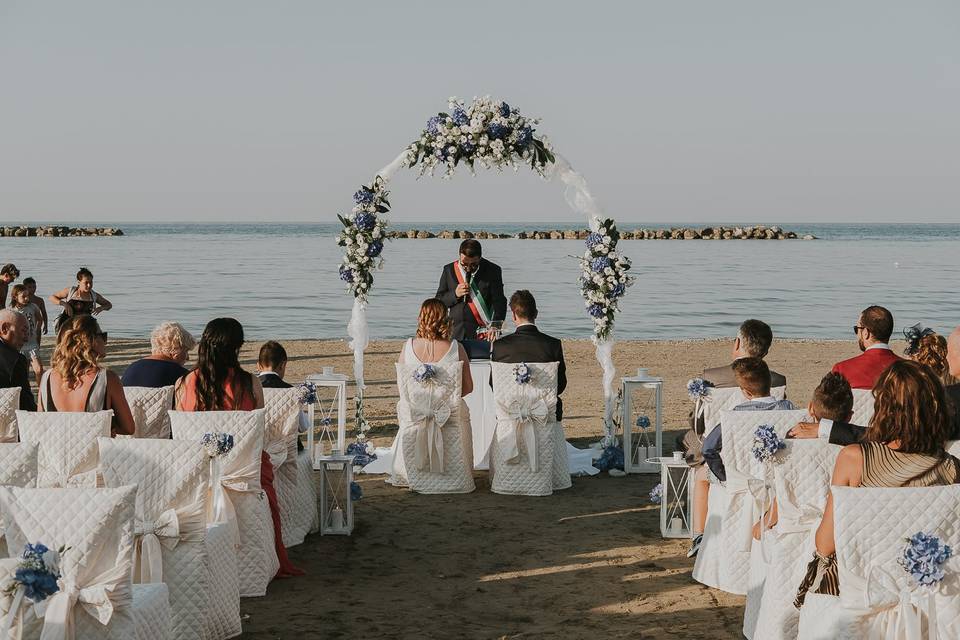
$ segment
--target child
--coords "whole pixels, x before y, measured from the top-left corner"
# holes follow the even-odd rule
[[[270,340],[264,343],[261,348],[258,355],[257,374],[262,386],[266,388],[290,388],[293,386],[283,380],[288,360],[287,354],[283,346],[278,342]],[[303,434],[310,427],[306,412],[302,411],[299,416],[298,431]],[[299,451],[303,451],[304,447],[298,437],[297,443]]]
[[[30,295],[26,287],[22,284],[16,284],[11,291],[11,308],[15,311],[24,316],[27,322],[28,330],[28,336],[24,346],[20,349],[21,353],[29,358],[31,352],[39,350],[39,338],[41,326],[41,316],[39,308],[30,301]]]
[[[851,388],[847,381],[841,374],[832,372],[824,376],[818,386],[814,391],[812,399],[808,406],[808,411],[814,422],[826,419],[838,422],[848,422],[852,416],[854,400]],[[766,530],[772,528],[777,522],[778,518],[777,503],[775,498],[770,509],[765,516],[764,520]],[[761,522],[756,522],[753,528],[753,537],[759,540]]]
[[[37,285],[34,277],[26,277],[22,282],[30,295],[30,302],[37,306],[40,312],[41,320],[41,335],[48,335],[48,318],[43,298],[36,295]],[[38,337],[38,346],[40,341]]]
[[[7,263],[0,270],[0,309],[5,308],[9,284],[16,280],[19,275],[19,271],[15,265],[11,263]]]

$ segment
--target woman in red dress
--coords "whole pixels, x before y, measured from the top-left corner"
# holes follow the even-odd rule
[[[197,365],[192,371],[179,380],[176,389],[177,409],[183,411],[213,411],[220,410],[249,411],[264,407],[263,390],[258,379],[240,367],[238,359],[244,340],[242,324],[232,318],[217,318],[207,324],[199,343]],[[267,497],[273,522],[276,552],[280,565],[276,578],[297,576],[305,573],[290,562],[282,541],[278,502],[273,483],[273,469],[268,453],[261,452],[261,486]]]

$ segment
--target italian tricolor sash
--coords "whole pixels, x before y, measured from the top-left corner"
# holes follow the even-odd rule
[[[464,272],[458,260],[453,263],[453,270],[459,284],[467,284],[470,291],[470,297],[467,304],[473,315],[480,329],[485,329],[489,326],[492,316],[491,310],[480,291],[473,274],[468,277]]]

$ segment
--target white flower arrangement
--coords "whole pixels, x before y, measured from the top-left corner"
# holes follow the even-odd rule
[[[390,206],[384,180],[378,175],[370,186],[364,185],[354,194],[354,206],[352,210],[352,216],[348,218],[338,214],[338,217],[344,228],[337,237],[337,245],[347,248],[339,268],[340,279],[345,282],[348,290],[362,302],[366,302],[368,294],[373,283],[372,271],[376,268],[382,268],[383,262],[382,254],[388,221],[381,215],[388,213]]]
[[[611,219],[601,219],[595,216],[590,221],[591,232],[585,242],[587,248],[584,254],[579,258],[582,271],[580,281],[582,293],[587,311],[594,320],[594,342],[600,342],[608,338],[614,326],[615,315],[619,310],[619,300],[636,280],[628,272],[631,267],[631,260],[615,250],[620,237],[615,222]]]

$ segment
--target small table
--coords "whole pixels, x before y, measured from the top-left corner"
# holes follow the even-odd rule
[[[334,391],[334,397],[330,402],[336,404],[337,420],[337,428],[336,443],[334,447],[328,424],[324,425],[320,435],[320,442],[315,442],[314,405],[308,407],[310,427],[307,432],[307,451],[316,470],[318,457],[323,454],[323,450],[326,445],[323,440],[328,440],[331,449],[343,454],[345,450],[347,382],[350,378],[343,374],[331,373],[333,374],[312,374],[307,376],[306,381],[320,387],[332,387]],[[321,451],[316,450],[319,443]],[[319,403],[319,391],[317,398]]]
[[[493,439],[496,427],[496,408],[490,383],[491,371],[492,367],[489,360],[471,360],[469,365],[473,382],[473,391],[464,398],[470,413],[474,459],[474,469],[489,469],[488,452]]]
[[[646,463],[660,465],[662,493],[660,508],[660,526],[662,538],[691,538],[691,514],[694,484],[690,479],[692,475],[691,469],[683,459],[677,460],[672,457],[647,458]]]

